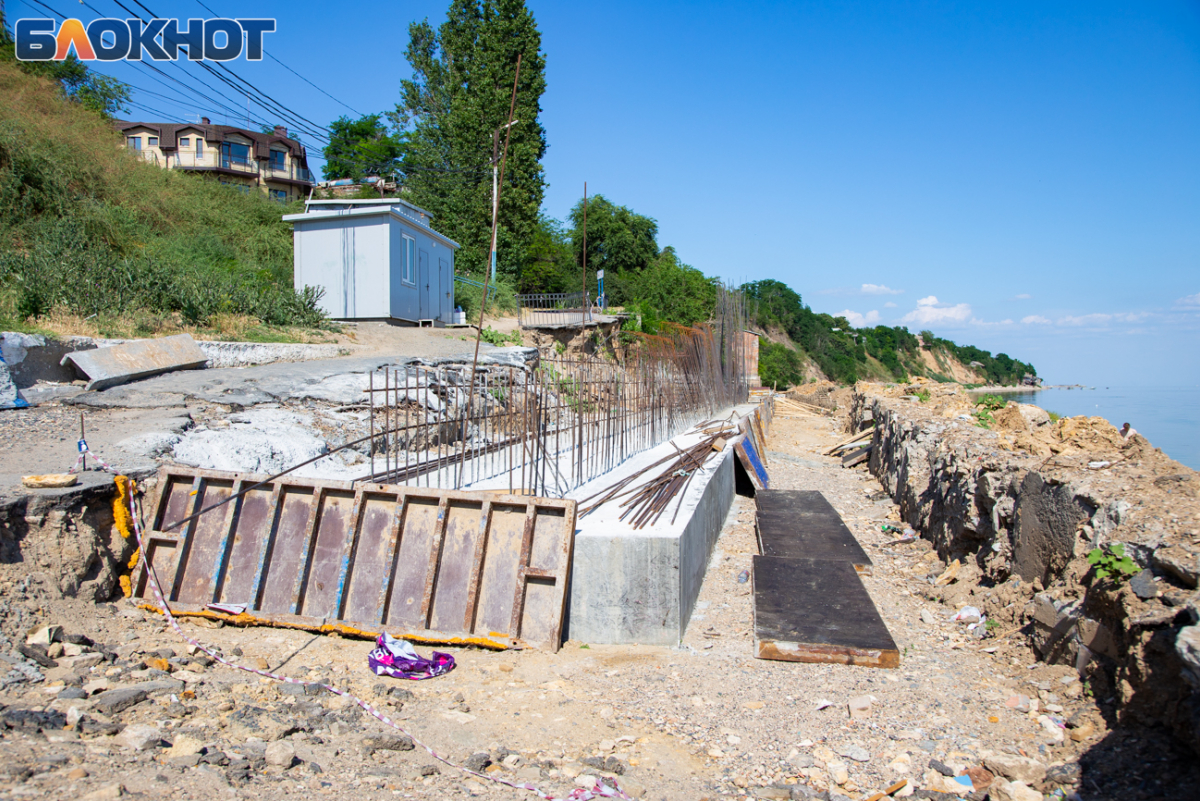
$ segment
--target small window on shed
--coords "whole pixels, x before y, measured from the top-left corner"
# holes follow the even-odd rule
[[[148,145],[151,147],[157,147],[159,143],[159,138],[151,135],[148,139]]]
[[[415,285],[414,269],[415,247],[415,239],[404,234],[403,239],[402,259],[403,257],[402,276],[402,282]]]
[[[181,137],[179,141],[179,148],[184,149],[189,148],[191,144],[190,137]]]

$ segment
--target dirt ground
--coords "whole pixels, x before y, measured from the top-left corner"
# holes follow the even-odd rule
[[[862,800],[907,778],[897,797],[944,797],[949,775],[990,766],[1015,781],[992,786],[992,799],[1056,796],[1170,798],[1171,775],[1188,757],[1152,734],[1128,735],[1138,763],[1124,770],[1119,797],[1080,785],[1080,762],[1102,737],[1112,744],[1105,717],[1071,669],[1037,663],[1017,637],[982,640],[951,618],[956,611],[926,597],[944,566],[923,542],[891,545],[880,524],[898,522],[895,508],[864,468],[849,470],[819,453],[844,436],[835,418],[780,416],[771,431],[768,455],[773,487],[823,491],[875,561],[875,572],[863,580],[902,653],[899,670],[762,661],[752,656],[752,581],[741,581],[755,551],[753,499],[737,498],[717,545],[683,644],[676,648],[567,642],[557,654],[450,648],[458,669],[422,683],[377,678],[366,669],[370,642],[284,630],[182,625],[188,633],[240,662],[348,689],[394,717],[412,737],[450,759],[561,797],[610,776],[632,797],[657,799],[845,797]],[[37,685],[9,675],[0,694],[4,728],[0,744],[0,793],[11,798],[361,798],[365,795],[407,798],[528,797],[531,793],[477,778],[433,759],[425,750],[329,692],[278,683],[219,665],[190,649],[160,618],[125,601],[97,604],[53,599],[36,572],[17,583],[4,605],[4,634],[16,642],[42,623],[60,625],[68,642],[49,647],[58,662]],[[847,703],[866,695],[868,716],[851,718]],[[1071,721],[1066,731],[1045,715]]]

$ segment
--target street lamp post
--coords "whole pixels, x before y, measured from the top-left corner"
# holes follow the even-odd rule
[[[493,204],[492,236],[490,256],[490,274],[492,283],[496,280],[497,256],[497,228],[498,206],[498,184],[497,171],[499,160],[499,134],[507,128],[518,123],[519,119],[513,121],[495,130],[493,134],[493,157],[492,161],[493,175],[493,184],[492,188]]]

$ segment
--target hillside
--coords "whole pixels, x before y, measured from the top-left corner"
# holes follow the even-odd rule
[[[108,336],[151,335],[179,330],[227,329],[269,337],[281,334],[269,328],[322,325],[314,293],[296,293],[292,287],[292,243],[290,227],[280,219],[284,208],[262,196],[244,195],[212,181],[159,168],[126,151],[108,119],[65,95],[58,83],[25,72],[12,63],[0,62],[0,328],[59,330],[86,327]]]
[[[972,346],[961,346],[926,331],[914,335],[905,328],[881,326],[854,329],[845,318],[812,312],[793,289],[779,281],[765,280],[743,285],[754,327],[763,337],[760,347],[760,377],[765,384],[784,388],[819,377],[849,385],[861,380],[889,382],[906,380],[910,376],[922,376],[937,381],[976,384],[1016,385],[1026,374],[1036,376],[1036,368],[1002,353],[994,356],[989,352]]]

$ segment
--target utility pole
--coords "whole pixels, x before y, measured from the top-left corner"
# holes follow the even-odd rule
[[[493,174],[492,197],[493,212],[492,227],[492,235],[490,259],[490,277],[492,282],[496,281],[497,258],[496,254],[497,250],[498,187],[497,170],[500,158],[499,149],[499,134],[511,126],[517,124],[520,120],[514,120],[495,130],[493,134],[493,149],[492,170]]]
[[[583,207],[583,241],[582,264],[583,295],[581,301],[584,308],[584,314],[582,320],[585,324],[590,312],[590,305],[587,298],[587,198],[587,184],[585,180],[584,184]]]

